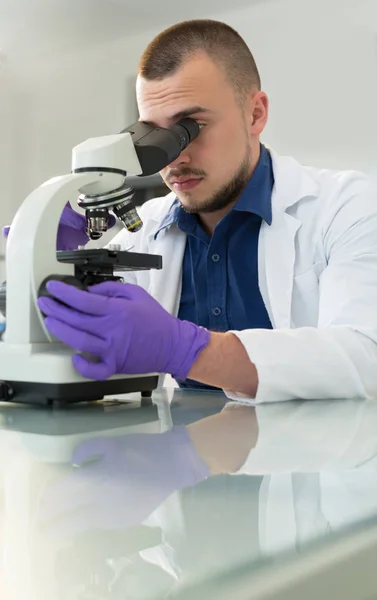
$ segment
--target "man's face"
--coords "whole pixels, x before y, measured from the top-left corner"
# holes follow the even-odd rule
[[[267,103],[261,120],[260,111],[265,95],[260,92],[255,96],[256,100],[248,98],[243,109],[238,102],[234,91],[221,68],[215,65],[207,55],[201,54],[187,61],[175,74],[160,81],[150,81],[139,77],[137,83],[137,99],[141,121],[148,122],[161,127],[168,127],[186,116],[195,119],[202,127],[198,136],[181,154],[178,158],[160,173],[167,185],[176,195],[187,212],[213,212],[221,209],[236,200],[249,179],[254,166],[253,155],[259,152],[259,135],[267,118]]]

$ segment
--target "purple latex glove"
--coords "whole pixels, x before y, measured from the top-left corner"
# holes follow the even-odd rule
[[[46,315],[45,324],[50,333],[61,341],[77,351],[88,353],[99,361],[91,362],[80,354],[73,355],[73,363],[78,372],[85,377],[100,380],[106,379],[114,374],[167,373],[179,379],[186,379],[191,367],[210,340],[210,332],[206,329],[172,316],[144,289],[136,285],[110,281],[89,287],[87,292],[58,281],[48,281],[47,291],[59,301],[45,297],[38,298],[39,309]]]
[[[86,233],[86,220],[84,215],[78,213],[72,209],[68,202],[64,209],[60,219],[57,236],[57,250],[74,250],[78,248],[78,246],[83,246],[90,240]]]
[[[201,459],[192,443],[186,427],[179,426],[162,434],[133,434],[115,437],[90,439],[80,444],[73,453],[72,463],[77,467],[74,472],[55,481],[47,486],[39,503],[37,519],[49,537],[61,538],[92,529],[117,529],[121,527],[131,527],[142,523],[173,491],[193,486],[210,476],[209,468]]]
[[[85,245],[89,239],[85,231],[86,227],[86,218],[72,209],[69,202],[64,207],[59,224],[57,238],[57,250],[75,250],[81,245]],[[2,228],[3,237],[7,238],[10,230],[10,225]],[[109,227],[112,227],[116,221],[114,216],[110,215],[109,218]]]

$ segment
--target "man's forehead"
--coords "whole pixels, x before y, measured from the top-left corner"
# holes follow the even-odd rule
[[[150,120],[162,118],[174,121],[193,116],[208,115],[215,112],[214,99],[212,94],[205,94],[203,89],[196,89],[191,86],[173,86],[169,85],[155,86],[142,85],[137,91],[137,98],[139,110],[142,120]]]
[[[208,102],[215,98],[221,88],[222,91],[227,82],[223,72],[214,63],[204,56],[194,60],[189,60],[173,73],[158,79],[150,80],[138,75],[136,85],[136,90],[139,102],[147,104],[157,102],[164,102],[175,101],[190,105],[201,105],[206,106]]]
[[[163,99],[171,97],[180,98],[190,98],[190,103],[196,98],[196,103],[201,104],[200,98],[205,97],[212,93],[214,82],[211,82],[200,74],[197,76],[185,76],[185,74],[174,74],[158,80],[147,80],[139,76],[137,80],[136,88],[137,96],[144,102]]]

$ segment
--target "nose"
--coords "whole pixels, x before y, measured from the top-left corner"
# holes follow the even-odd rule
[[[168,165],[168,169],[172,169],[182,165],[186,165],[190,163],[191,162],[191,158],[189,153],[187,149],[186,149],[181,152],[181,153],[175,160]]]

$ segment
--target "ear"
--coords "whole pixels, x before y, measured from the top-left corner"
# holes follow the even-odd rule
[[[258,136],[262,133],[264,129],[268,119],[269,101],[267,96],[265,92],[261,91],[254,92],[253,91],[249,96],[247,100],[248,109],[247,113],[249,117],[250,121],[250,128],[249,130],[251,135]]]

